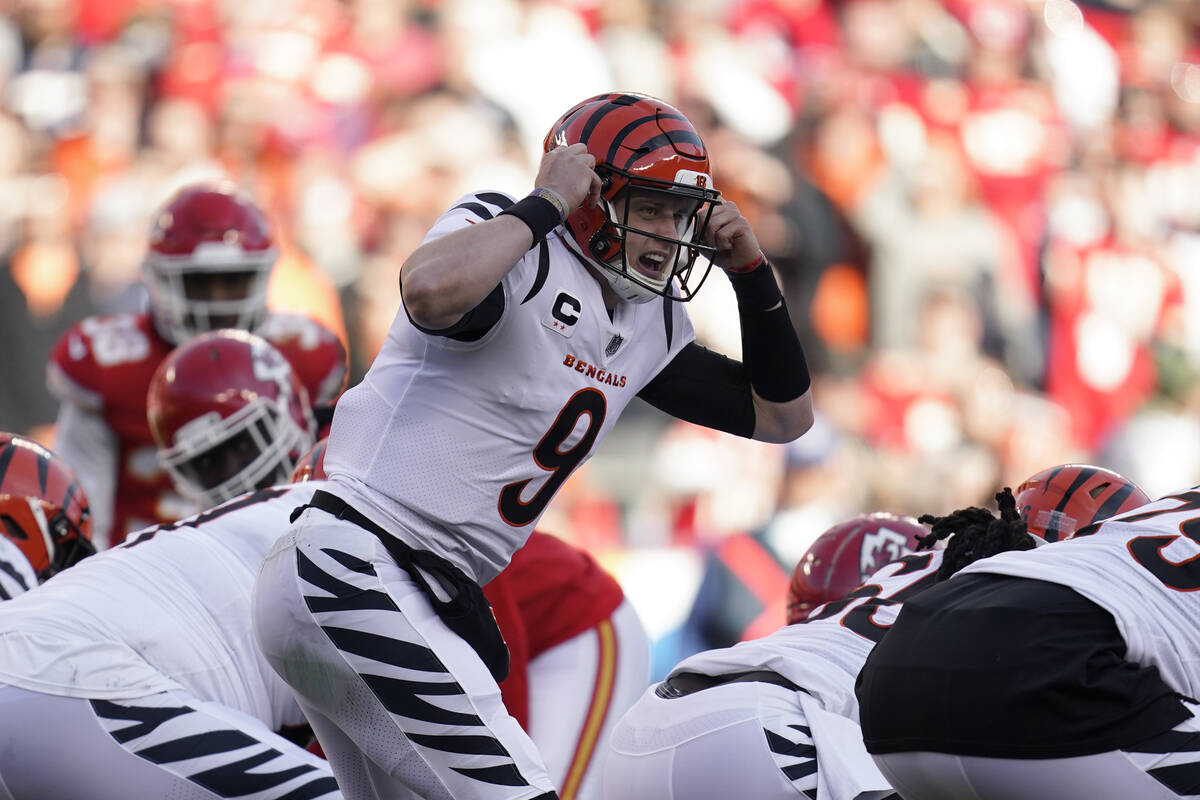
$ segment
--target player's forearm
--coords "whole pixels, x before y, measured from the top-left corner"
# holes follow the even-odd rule
[[[529,227],[515,216],[501,215],[490,220],[467,226],[425,244],[412,253],[401,268],[401,288],[403,300],[409,316],[417,324],[428,329],[442,329],[452,325],[483,300],[531,247],[533,236]]]
[[[807,390],[801,395],[793,400],[785,402],[773,402],[763,399],[757,392],[752,391],[755,415],[754,440],[777,443],[786,443],[796,439],[812,427],[814,419],[811,390]]]
[[[802,346],[791,322],[785,302],[769,265],[764,262],[750,273],[730,275],[738,302],[743,348],[743,363],[750,383],[755,414],[754,440],[781,443],[792,441],[807,431],[813,424],[811,381]]]

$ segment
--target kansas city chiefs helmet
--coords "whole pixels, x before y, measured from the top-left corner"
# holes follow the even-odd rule
[[[40,583],[96,551],[91,540],[91,517],[87,499],[73,471],[63,460],[33,441],[11,433],[0,433],[0,532],[21,550]]]
[[[1115,472],[1101,467],[1084,464],[1064,464],[1040,471],[1020,484],[1015,493],[1016,509],[1023,519],[1029,532],[1049,543],[1069,538],[1082,528],[1149,503],[1150,499],[1135,483]]]
[[[172,351],[157,368],[148,391],[148,419],[162,465],[172,477],[179,491],[206,508],[244,492],[288,481],[297,459],[313,444],[315,426],[307,394],[285,357],[264,339],[244,331],[222,330],[194,337]]]
[[[277,254],[270,225],[262,210],[244,193],[227,183],[207,184],[189,185],[175,194],[154,216],[142,271],[156,328],[167,341],[177,344],[198,333],[223,328],[254,329],[267,314],[267,285]]]
[[[713,185],[707,150],[695,128],[680,111],[659,99],[636,93],[611,93],[594,96],[574,106],[554,123],[544,141],[544,151],[583,142],[595,160],[594,168],[603,185],[598,207],[581,206],[567,215],[565,243],[578,255],[597,268],[622,299],[642,303],[658,296],[687,301],[697,292],[712,266],[706,259],[704,271],[694,278],[692,272],[699,255],[711,256],[715,249],[701,243],[711,211],[720,198]],[[659,279],[644,273],[626,259],[624,244],[629,232],[662,241],[664,257],[674,261]],[[638,198],[662,213],[674,214],[675,236],[669,237],[637,228],[630,218]]]
[[[915,519],[884,512],[857,516],[833,526],[816,539],[799,561],[793,572],[788,590],[787,623],[791,624],[807,619],[813,610],[822,604],[840,599],[859,586],[876,571],[889,562],[915,551],[920,537],[928,534],[928,530]]]

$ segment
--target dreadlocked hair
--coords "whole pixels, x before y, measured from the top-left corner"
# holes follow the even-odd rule
[[[931,526],[931,533],[918,538],[917,549],[929,549],[938,541],[952,536],[947,544],[942,563],[937,574],[938,581],[946,580],[958,571],[977,560],[1010,550],[1026,550],[1034,548],[1034,542],[1017,510],[1014,496],[1010,488],[1006,487],[994,496],[1000,513],[999,518],[984,508],[970,507],[955,511],[946,516],[922,515],[917,521]]]

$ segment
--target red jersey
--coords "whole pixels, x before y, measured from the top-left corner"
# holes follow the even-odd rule
[[[194,510],[189,502],[176,493],[169,475],[159,466],[155,444],[146,417],[146,394],[156,368],[173,347],[156,331],[149,313],[88,317],[70,328],[56,343],[48,364],[50,390],[63,402],[71,402],[102,417],[115,436],[117,471],[110,545],[120,544],[128,533],[153,524],[174,521]],[[318,323],[292,315],[271,315],[265,320],[260,333],[285,353],[313,399],[329,396],[328,386],[345,384],[346,352],[337,337]]]
[[[484,593],[492,604],[499,626],[510,651],[510,674],[500,685],[505,704],[510,714],[526,728],[528,720],[527,668],[530,661],[547,650],[584,632],[611,616],[625,598],[617,581],[587,553],[554,536],[535,530],[504,570],[484,587]]]

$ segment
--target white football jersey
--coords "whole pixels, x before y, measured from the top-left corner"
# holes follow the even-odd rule
[[[1126,659],[1144,666],[1157,666],[1165,682],[1177,692],[1191,698],[1200,697],[1200,541],[1200,486],[1159,500],[1128,513],[1100,523],[1096,533],[1024,551],[1003,553],[971,564],[956,574],[991,573],[1036,579],[1067,586],[1111,613],[1127,646]]]
[[[685,659],[672,670],[672,674],[687,672],[705,675],[720,675],[768,669],[786,678],[818,699],[825,710],[858,722],[858,708],[854,687],[857,676],[871,650],[895,620],[904,599],[933,585],[942,560],[943,549],[909,555],[885,565],[847,597],[816,608],[807,620],[783,627],[768,636],[736,644],[732,647],[703,652]]]
[[[557,233],[529,251],[502,280],[505,307],[502,318],[479,341],[465,342],[421,332],[400,308],[382,348],[362,382],[344,393],[337,406],[323,465],[338,494],[413,547],[435,551],[484,584],[502,570],[571,472],[589,458],[634,395],[695,337],[683,304],[664,299],[642,304],[619,303],[610,320],[597,279],[573,256]],[[495,215],[509,199],[500,194],[482,193],[465,197],[430,229],[425,242]]]
[[[25,592],[37,585],[36,575],[24,554],[14,543],[0,535],[0,601],[7,600]]]
[[[119,700],[182,688],[200,699],[217,702],[255,717],[274,730],[305,722],[290,690],[260,655],[251,628],[251,591],[261,561],[276,538],[287,529],[292,509],[307,502],[322,481],[249,493],[183,521],[141,531],[121,545],[85,559],[36,588],[0,606],[0,682],[53,695]]]

